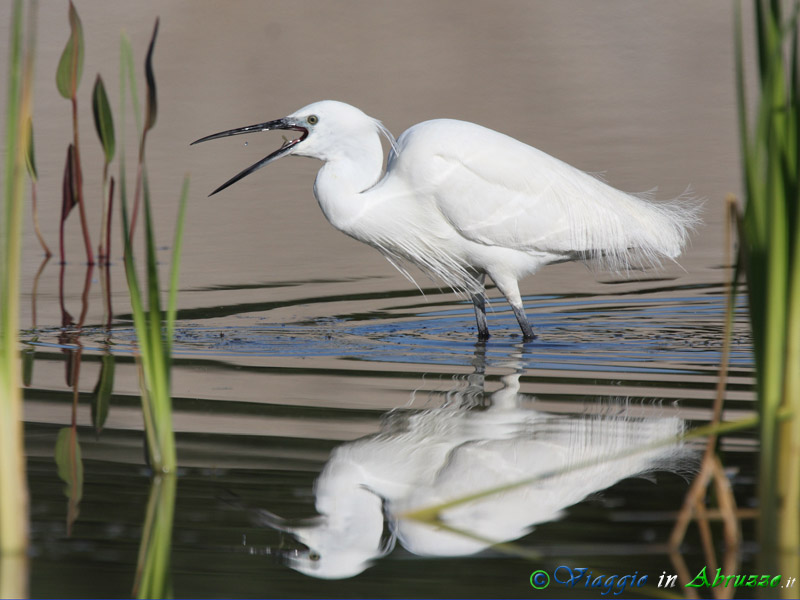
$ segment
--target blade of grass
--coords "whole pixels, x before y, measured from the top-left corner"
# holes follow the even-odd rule
[[[177,295],[180,270],[180,265],[185,217],[189,186],[189,174],[184,177],[180,198],[178,214],[174,236],[172,261],[167,308],[166,325],[166,341],[168,354],[171,355],[177,309]]]
[[[147,54],[145,65],[145,69],[147,88],[147,100],[145,114],[145,125],[141,132],[139,151],[139,160],[134,195],[134,202],[131,219],[131,237],[134,233],[138,214],[144,174],[143,170],[147,133],[154,126],[157,113],[157,106],[155,80],[152,65],[152,61],[155,43],[159,27],[159,20],[156,19]],[[133,80],[132,70],[128,69]]]
[[[156,20],[147,56],[146,69],[148,92],[146,127],[141,130],[140,148],[134,206],[129,223],[124,185],[121,191],[125,248],[125,261],[135,325],[140,344],[140,361],[143,384],[142,389],[143,410],[148,431],[148,443],[154,468],[161,473],[175,472],[177,464],[173,427],[170,385],[171,357],[171,339],[165,336],[173,332],[180,254],[187,189],[185,181],[176,231],[177,243],[174,252],[167,313],[161,311],[161,295],[150,191],[144,151],[147,131],[155,122],[156,111],[155,78],[152,69],[152,57],[159,24]],[[144,200],[145,271],[146,283],[143,290],[139,285],[136,274],[132,242],[136,209],[141,194]],[[129,42],[123,37],[121,56],[122,67],[121,88],[124,97],[126,73],[133,93],[135,86]],[[138,112],[135,96],[132,94],[134,110]],[[147,296],[147,308],[145,311],[143,294]],[[124,154],[121,147],[120,157],[124,162]]]
[[[155,43],[159,27],[159,19],[157,18],[155,22],[154,28],[148,49],[145,64],[145,70],[147,89],[146,116],[145,130],[149,130],[153,128],[155,124],[157,116],[157,88],[152,63]]]
[[[141,387],[143,393],[142,398],[142,404],[145,423],[145,428],[151,460],[155,465],[159,465],[163,462],[157,439],[153,418],[147,393],[148,385],[145,374],[151,367],[149,363],[151,359],[150,345],[151,341],[147,334],[148,328],[135,266],[133,255],[132,241],[129,235],[127,202],[123,194],[121,198],[122,230],[124,247],[125,272],[129,292],[135,329],[137,333],[137,341],[142,372],[140,379],[145,381]]]
[[[121,35],[120,48],[120,72],[119,119],[120,126],[119,131],[119,172],[118,177],[121,202],[127,202],[127,189],[126,172],[125,149],[126,99],[126,80],[127,64],[131,53],[130,48],[130,43],[124,33]]]
[[[151,359],[151,372],[146,374],[149,380],[152,406],[158,438],[163,457],[162,472],[173,472],[176,467],[175,445],[172,424],[172,416],[170,386],[171,359],[166,350],[166,343],[163,336],[159,278],[157,268],[157,258],[148,179],[145,168],[143,178],[146,249],[146,261],[149,314],[148,318],[149,334],[151,338],[150,350],[152,354]]]

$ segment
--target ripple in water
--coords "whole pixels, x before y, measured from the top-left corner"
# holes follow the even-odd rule
[[[697,367],[718,365],[720,360],[725,296],[708,294],[676,297],[568,298],[541,296],[526,298],[526,308],[539,338],[522,346],[515,319],[505,302],[493,301],[489,314],[493,337],[486,345],[487,364],[505,360],[510,350],[521,350],[525,367],[570,370],[676,373],[693,372]],[[209,327],[200,323],[178,322],[173,349],[176,355],[291,357],[337,357],[359,361],[453,365],[469,365],[476,345],[472,304],[463,303],[403,316],[357,317],[326,318],[297,324],[275,324],[262,314],[237,314],[237,325]],[[746,326],[736,327],[731,364],[745,368],[753,366]],[[112,330],[110,351],[127,354],[134,350],[135,336],[132,328],[117,327]],[[85,349],[106,349],[104,329],[84,329],[82,338]],[[737,308],[737,324],[746,322],[744,299]],[[60,346],[47,341],[47,335],[40,335],[39,346]]]

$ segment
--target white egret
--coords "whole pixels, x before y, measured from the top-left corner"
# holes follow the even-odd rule
[[[277,150],[217,188],[211,196],[280,157],[290,155],[317,158],[325,163],[317,174],[313,191],[326,218],[338,230],[379,250],[400,272],[413,281],[404,265],[410,262],[473,300],[480,340],[490,337],[485,311],[484,279],[487,274],[510,303],[526,341],[535,337],[524,310],[517,281],[549,263],[588,259],[614,271],[625,271],[635,265],[657,265],[680,254],[690,231],[698,222],[699,206],[686,197],[659,203],[617,190],[594,177],[513,138],[472,123],[447,119],[431,120],[412,126],[396,140],[381,123],[352,106],[338,101],[318,101],[284,118],[209,135],[192,143],[234,135],[271,130],[290,130],[300,133]],[[392,144],[385,171],[381,134]]]

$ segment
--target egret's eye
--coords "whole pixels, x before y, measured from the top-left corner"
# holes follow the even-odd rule
[[[308,556],[310,560],[315,562],[320,560],[320,558],[321,558],[319,554],[315,552],[310,552]],[[317,119],[317,117],[313,116],[312,116],[316,122]],[[309,118],[310,122],[311,118]]]
[[[310,125],[314,125],[318,123],[319,119],[318,116],[314,115],[310,115],[307,119],[307,121]]]

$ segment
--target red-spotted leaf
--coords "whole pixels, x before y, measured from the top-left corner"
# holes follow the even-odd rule
[[[92,106],[95,126],[103,148],[105,156],[105,162],[110,163],[113,159],[115,152],[115,139],[113,119],[107,94],[101,76],[98,74],[94,85],[92,97]]]
[[[68,150],[64,173],[62,183],[62,210],[61,221],[65,221],[73,207],[77,204],[77,196],[75,182],[74,146],[70,143]]]
[[[25,156],[27,169],[31,180],[35,182],[37,180],[38,176],[35,160],[35,155],[33,131],[32,119],[30,117],[27,122],[28,136],[28,142]]]
[[[71,31],[70,37],[61,56],[57,69],[56,80],[58,91],[64,97],[69,99],[75,96],[82,74],[84,58],[84,41],[81,21],[73,4],[70,0],[69,11],[69,19]]]

